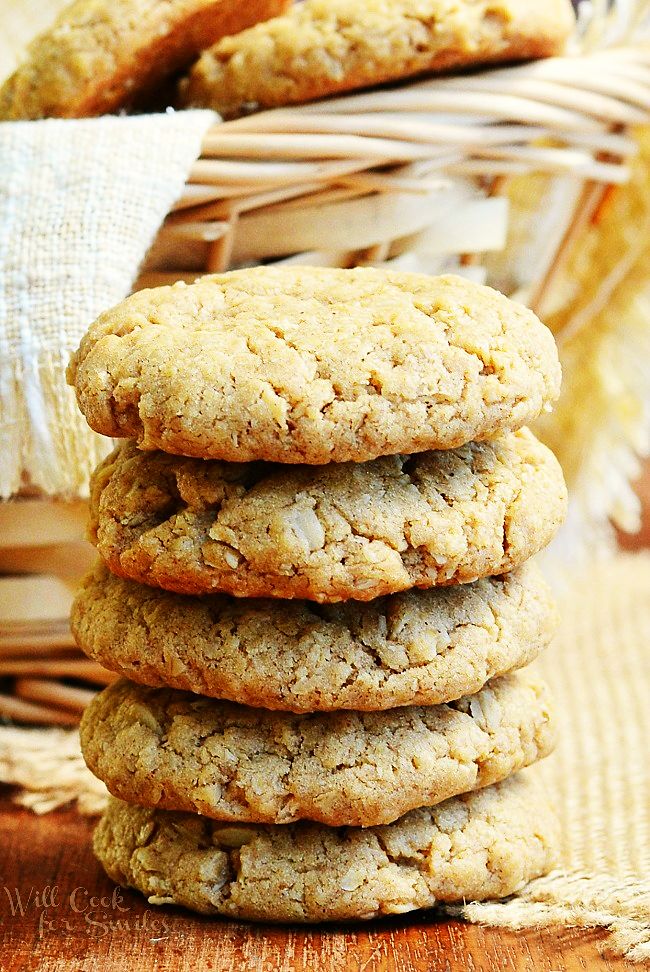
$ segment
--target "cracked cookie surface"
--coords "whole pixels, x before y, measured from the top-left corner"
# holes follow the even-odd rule
[[[76,0],[64,9],[49,29],[37,37],[28,48],[26,60],[0,88],[0,120],[36,119],[50,117],[88,117],[109,113],[131,103],[138,95],[150,91],[171,75],[191,64],[201,50],[218,39],[283,12],[290,0],[175,0]]]
[[[222,41],[204,53],[181,86],[181,99],[187,104],[213,107],[230,117],[255,107],[274,107],[296,103],[429,72],[437,72],[469,66],[558,55],[576,23],[569,0],[472,0],[305,0],[280,17]]]
[[[481,577],[500,574],[516,568],[551,540],[565,514],[566,490],[558,461],[527,429],[452,450],[383,457],[370,462],[291,467],[260,463],[238,464],[185,459],[158,452],[140,452],[132,442],[123,443],[96,469],[91,486],[90,536],[112,573],[181,593],[203,593],[218,590],[240,597],[300,598],[324,602],[353,599],[365,601],[402,590],[471,582]]]
[[[113,576],[100,561],[82,584],[71,610],[72,630],[81,649],[106,667],[136,682],[158,687],[163,685],[262,708],[309,712],[339,709],[381,710],[398,706],[440,704],[477,691],[491,678],[525,666],[548,644],[556,628],[557,615],[549,589],[532,563],[508,574],[463,585],[391,595],[368,602],[349,601],[320,607],[306,601],[252,600],[214,594],[197,597],[175,594]]]
[[[493,290],[454,276],[437,277],[367,268],[354,269],[262,267],[202,278],[192,285],[179,284],[138,292],[101,316],[89,330],[71,361],[67,378],[75,387],[79,406],[93,430],[112,437],[137,439],[140,448],[208,459],[320,464],[454,447],[522,426],[549,406],[559,395],[560,368],[553,336],[531,311]]]
[[[204,914],[216,914],[259,921],[308,922],[370,918],[448,903],[506,897],[551,869],[557,860],[558,826],[544,791],[524,774],[473,793],[451,799],[433,808],[415,810],[390,825],[372,828],[331,828],[306,822],[287,826],[222,824],[194,814],[140,808],[112,799],[94,834],[94,851],[110,877],[118,883],[138,889],[154,904],[177,904]]]
[[[217,820],[285,824],[307,819],[331,826],[372,826],[390,823],[416,807],[435,805],[453,796],[498,782],[550,753],[555,735],[547,688],[534,677],[522,673],[494,680],[474,695],[440,706],[400,708],[378,713],[339,712],[297,715],[259,710],[168,689],[152,689],[123,680],[100,692],[85,711],[80,730],[82,751],[87,764],[116,797],[141,805],[199,813]]]

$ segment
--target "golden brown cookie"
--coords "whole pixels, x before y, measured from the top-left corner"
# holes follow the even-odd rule
[[[330,828],[308,822],[285,826],[224,824],[193,814],[139,808],[112,798],[94,836],[94,851],[110,877],[119,884],[139,889],[152,904],[177,904],[201,913],[268,922],[317,922],[371,918],[449,903],[505,897],[521,889],[526,883],[550,870],[557,860],[558,824],[544,791],[524,774],[471,794],[453,798],[433,808],[415,810],[390,825],[372,828]]]
[[[305,0],[280,17],[221,41],[204,53],[181,86],[181,99],[187,104],[213,107],[229,116],[247,110],[287,105],[422,74],[491,63],[544,57],[560,53],[576,22],[568,0],[408,0]]]
[[[140,291],[100,317],[84,338],[67,372],[81,408],[93,430],[109,436],[135,438],[143,449],[235,462],[256,460],[319,464],[454,447],[521,426],[550,406],[560,391],[560,367],[553,337],[532,312],[491,289],[454,276],[437,277],[369,268],[348,269],[294,267],[262,267],[201,278],[197,283]]]
[[[190,64],[201,50],[218,39],[283,12],[289,4],[289,0],[150,0],[76,0],[62,11],[50,29],[36,38],[29,47],[26,60],[0,89],[0,120],[36,119],[46,117],[88,117],[109,113],[129,104],[145,92],[150,92],[166,78]]]
[[[86,710],[81,725],[81,746],[86,763],[116,797],[141,805],[199,813],[217,820],[287,824],[306,818],[331,826],[372,826],[390,823],[414,808],[434,805],[453,796],[499,782],[551,752],[555,734],[546,686],[528,674],[498,678],[474,695],[441,706],[404,707],[376,713],[340,712],[297,715],[250,708],[170,689],[153,689],[121,679],[98,694]]]
[[[240,597],[300,598],[324,602],[354,599],[364,601],[410,588],[464,583],[513,570],[551,540],[565,513],[566,492],[560,467],[551,452],[525,429],[453,450],[385,457],[370,462],[306,466],[275,466],[263,463],[237,464],[174,457],[161,452],[140,452],[131,441],[122,444],[96,469],[91,488],[91,539],[113,573],[181,593],[205,593],[218,590]]]
[[[365,602],[352,601],[318,606],[306,601],[236,599],[219,593],[197,597],[175,594],[116,577],[100,562],[84,581],[72,607],[71,626],[80,648],[107,668],[137,682],[157,687],[165,685],[256,707],[302,712],[330,711],[335,709],[382,710],[404,705],[436,705],[476,692],[491,678],[525,666],[548,644],[556,628],[557,615],[549,589],[532,563],[501,577],[426,591],[411,591]]]

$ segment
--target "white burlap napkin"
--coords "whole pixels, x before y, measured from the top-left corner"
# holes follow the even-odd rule
[[[88,431],[65,381],[65,368],[70,354],[96,316],[128,294],[142,261],[168,211],[181,194],[190,167],[200,153],[202,136],[215,119],[213,112],[191,111],[134,117],[109,117],[85,120],[54,120],[0,124],[0,427],[0,498],[6,499],[27,484],[54,495],[84,495],[91,470],[111,444]]]

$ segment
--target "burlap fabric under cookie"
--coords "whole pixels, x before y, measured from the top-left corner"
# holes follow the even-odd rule
[[[65,385],[65,366],[83,333],[99,313],[128,294],[140,265],[165,216],[181,193],[190,167],[199,154],[202,136],[214,119],[214,113],[197,111],[124,118],[7,123],[0,124],[0,355],[0,499],[13,495],[26,483],[50,494],[84,494],[91,470],[110,447],[110,442],[91,433],[78,411],[72,390]]]
[[[650,958],[650,552],[604,559],[581,578],[562,600],[563,623],[558,637],[539,663],[557,704],[559,742],[555,754],[540,766],[561,817],[563,837],[562,870],[532,883],[520,896],[506,903],[469,905],[462,912],[469,920],[514,928],[548,924],[603,925],[611,930],[608,946],[640,962]]]
[[[607,926],[611,933],[606,945],[636,961],[650,960],[650,705],[650,553],[606,559],[588,572],[562,600],[563,625],[554,643],[537,664],[553,690],[558,708],[559,742],[555,754],[534,770],[544,776],[561,818],[563,831],[562,867],[547,878],[534,881],[521,895],[503,903],[472,904],[458,910],[467,920],[514,928],[554,925]],[[77,795],[83,812],[99,813],[104,799],[104,787],[83,768],[76,734],[52,730],[37,731],[0,728],[0,778],[24,786],[17,799],[41,813]]]

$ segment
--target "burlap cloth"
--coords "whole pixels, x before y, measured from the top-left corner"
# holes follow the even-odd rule
[[[546,925],[606,926],[610,932],[606,946],[634,961],[650,960],[650,553],[620,555],[594,566],[563,598],[563,622],[559,635],[538,664],[555,693],[559,726],[559,741],[555,754],[533,771],[543,774],[563,824],[562,869],[532,884],[518,896],[503,903],[469,905],[458,910],[467,920],[518,929]],[[41,813],[77,796],[82,813],[100,812],[106,792],[82,765],[76,733],[57,730],[7,729],[0,729],[0,779],[23,786],[17,800]]]
[[[563,620],[558,637],[537,664],[553,690],[557,709],[559,739],[555,753],[537,769],[544,777],[563,824],[562,869],[530,885],[521,895],[505,903],[468,905],[461,911],[468,920],[514,928],[551,924],[609,927],[608,946],[632,960],[650,960],[650,552],[606,558],[584,574],[561,599]]]
[[[199,111],[132,117],[111,117],[87,120],[51,120],[0,124],[0,392],[0,499],[11,496],[27,483],[49,494],[84,495],[91,470],[111,444],[89,431],[65,382],[65,366],[88,326],[101,312],[127,295],[162,221],[183,190],[189,168],[200,153],[201,138],[216,116],[212,113]]]
[[[65,385],[65,367],[80,338],[98,314],[128,294],[142,262],[166,215],[183,191],[189,169],[199,155],[202,137],[217,117],[211,112],[196,111],[148,116],[0,124],[0,465],[0,499],[8,498],[27,485],[50,495],[85,495],[90,472],[111,444],[90,432],[75,405],[73,392]],[[51,22],[67,0],[2,0],[0,7],[0,81],[13,70],[29,40]]]

